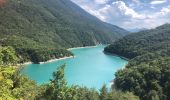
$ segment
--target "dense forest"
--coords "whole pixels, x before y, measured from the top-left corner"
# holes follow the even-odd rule
[[[105,52],[122,56],[128,58],[129,58],[129,64],[124,69],[120,70],[116,73],[115,83],[113,87],[119,89],[123,91],[129,91],[140,97],[141,100],[170,100],[170,24],[165,24],[154,29],[143,31],[136,33],[131,34],[117,41],[105,48]]]
[[[134,93],[130,92],[123,92],[119,90],[114,90],[108,91],[108,90],[104,84],[99,93],[97,90],[93,89],[89,89],[85,87],[75,86],[68,86],[66,81],[64,78],[64,71],[65,65],[62,66],[58,68],[56,72],[53,73],[53,77],[48,84],[38,85],[35,82],[20,74],[20,66],[19,69],[16,65],[18,59],[15,50],[11,47],[0,47],[0,100],[139,100],[139,97],[132,94]]]
[[[22,59],[20,62],[27,61],[33,61],[33,62],[49,60],[49,57],[51,60],[54,56],[51,59],[51,55],[41,55],[43,51],[45,54],[49,54],[49,50],[55,51],[59,51],[60,54],[58,55],[69,55],[68,51],[63,49],[74,47],[85,46],[90,46],[95,45],[101,43],[105,44],[110,43],[123,36],[128,33],[128,32],[123,29],[118,27],[101,21],[95,17],[89,14],[75,4],[68,0],[1,0],[0,9],[0,45],[5,46],[12,46],[20,55]],[[31,54],[35,53],[39,56],[43,56],[42,59],[37,60],[36,58],[32,58],[29,52],[32,51]],[[57,58],[61,56],[56,56]],[[45,60],[43,57],[46,57]],[[64,52],[60,52],[62,50]]]
[[[153,29],[141,31],[136,33],[128,34],[129,32],[119,27],[101,21],[95,17],[89,14],[69,0],[0,0],[0,73],[0,100],[140,100],[170,100],[170,24],[166,24]],[[112,44],[105,48],[104,52],[118,55],[129,59],[129,62],[124,69],[119,70],[115,75],[114,83],[111,90],[104,85],[99,91],[85,87],[77,86],[75,85],[69,86],[64,78],[64,73],[65,65],[61,66],[53,73],[53,77],[47,84],[37,85],[35,81],[31,80],[25,76],[21,75],[22,67],[18,66],[18,63],[22,63],[30,61],[34,63],[44,62],[52,59],[70,56],[74,56],[67,48],[83,46],[91,46],[102,43],[104,44],[114,43]]]

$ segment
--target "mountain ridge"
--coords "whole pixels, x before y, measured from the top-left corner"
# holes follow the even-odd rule
[[[139,96],[141,100],[149,100],[153,99],[153,100],[157,99],[162,100],[169,100],[170,98],[169,92],[170,80],[170,29],[170,24],[165,24],[163,25],[158,27],[154,29],[143,31],[136,33],[132,33],[128,35],[117,41],[105,48],[105,52],[108,52],[114,54],[120,55],[124,57],[129,58],[129,62],[124,69],[117,71],[115,77],[116,75],[115,82],[114,87],[115,87],[120,90],[133,92],[135,95]]]
[[[75,4],[69,0],[5,0],[5,3],[0,8],[1,11],[0,14],[0,45],[5,46],[12,46],[16,51],[18,55],[22,59],[22,63],[23,62],[30,60],[36,63],[46,61],[50,59],[53,59],[72,55],[72,53],[66,50],[68,48],[84,46],[92,46],[100,43],[105,44],[111,43],[117,39],[122,37],[128,33],[128,31],[113,25],[103,22],[97,18],[91,15]]]
[[[8,0],[8,1],[3,8],[0,8],[5,12],[0,14],[1,15],[6,15],[6,16],[5,20],[0,23],[5,23],[6,21],[6,24],[2,24],[0,29],[3,29],[4,33],[2,34],[11,34],[25,38],[32,39],[29,41],[32,41],[43,44],[50,42],[52,42],[48,44],[54,44],[54,46],[66,47],[68,48],[69,47],[95,45],[95,42],[108,43],[113,42],[114,39],[117,39],[123,36],[128,32],[123,29],[118,27],[101,21],[95,17],[89,14],[75,4],[68,0],[56,1],[58,0],[28,0],[30,1],[22,0]],[[43,39],[40,39],[43,37],[49,39],[49,41],[44,43]],[[13,39],[9,39],[10,42]],[[6,20],[7,19],[9,19],[9,21]],[[13,22],[12,24],[9,22]],[[11,14],[8,13],[10,12]]]

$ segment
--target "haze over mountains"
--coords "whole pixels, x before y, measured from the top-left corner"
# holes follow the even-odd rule
[[[149,29],[143,28],[137,28],[133,29],[127,29],[128,31],[132,33],[137,32],[148,30]]]
[[[131,29],[140,28],[138,29],[145,28],[150,29],[164,24],[170,22],[170,1],[168,0],[71,0],[73,1],[88,12],[102,20],[109,23],[123,27],[125,29]]]

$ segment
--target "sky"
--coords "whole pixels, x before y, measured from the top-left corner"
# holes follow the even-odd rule
[[[105,22],[111,23],[111,24],[119,26],[126,29],[139,29],[148,28],[146,29],[154,28],[163,24],[168,23],[170,22],[170,0],[70,0],[72,1],[91,14],[95,16]]]

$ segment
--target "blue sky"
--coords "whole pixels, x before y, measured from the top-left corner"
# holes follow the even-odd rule
[[[72,0],[72,1],[91,14],[97,17],[103,21],[116,25],[122,27],[126,29],[145,28],[152,28],[156,27],[165,23],[169,23],[170,21],[170,0]]]

